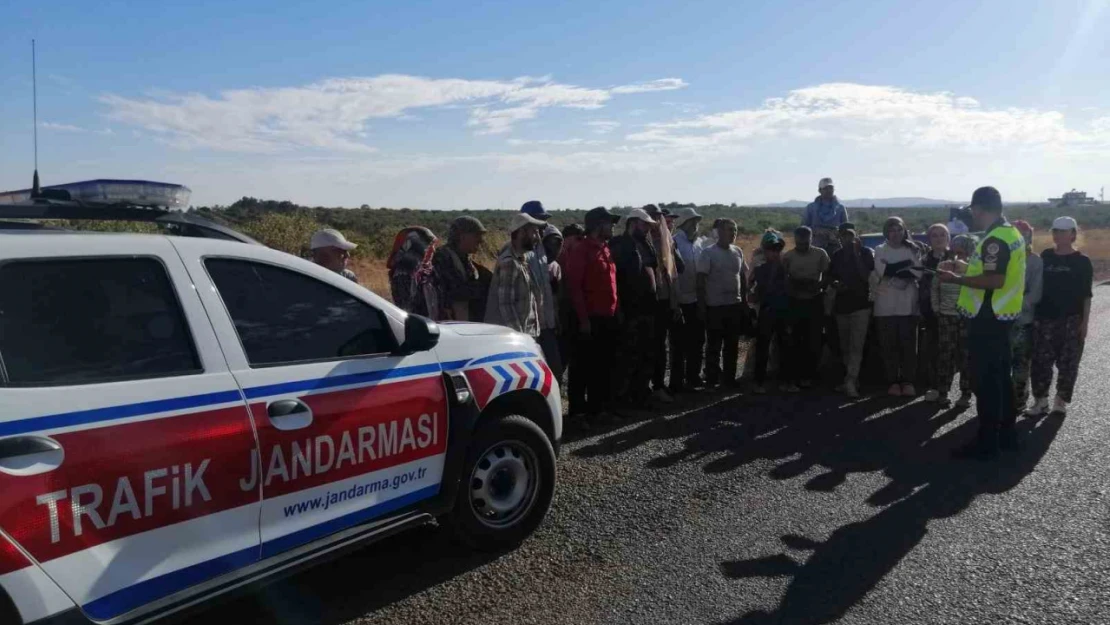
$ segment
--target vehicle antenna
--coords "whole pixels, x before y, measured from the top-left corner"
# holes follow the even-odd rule
[[[37,197],[40,192],[40,185],[38,169],[38,152],[37,131],[38,127],[37,120],[37,76],[36,65],[35,40],[32,38],[32,73],[33,95],[33,132],[34,154],[34,168],[32,190],[32,197]]]

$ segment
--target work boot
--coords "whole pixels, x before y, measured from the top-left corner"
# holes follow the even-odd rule
[[[848,380],[844,385],[844,392],[848,397],[853,398],[858,398],[860,395],[854,380]]]
[[[1025,413],[1026,416],[1031,417],[1043,417],[1048,413],[1049,405],[1047,397],[1043,397],[1041,398],[1035,398],[1033,406],[1028,409]]]
[[[674,398],[665,390],[662,388],[660,388],[654,392],[652,396],[654,400],[664,404],[670,404],[674,402]]]

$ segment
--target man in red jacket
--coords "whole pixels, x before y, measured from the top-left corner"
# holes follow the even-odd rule
[[[577,325],[578,342],[573,352],[569,376],[569,414],[595,418],[608,409],[612,399],[612,372],[615,363],[616,337],[621,333],[616,318],[618,303],[617,299],[616,270],[607,242],[612,235],[613,224],[620,219],[602,206],[589,211],[585,217],[586,236],[568,255],[564,269],[564,283],[574,308]]]

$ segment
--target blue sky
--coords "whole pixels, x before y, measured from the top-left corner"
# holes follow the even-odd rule
[[[196,204],[229,203],[243,194],[320,205],[461,208],[512,207],[536,197],[553,208],[677,201],[757,203],[811,198],[818,178],[832,175],[843,198],[914,195],[961,200],[980,184],[995,184],[1007,200],[1040,200],[1075,186],[1093,192],[1110,181],[1110,0],[874,2],[746,2],[741,0],[535,3],[381,2],[196,2],[161,8],[157,3],[38,2],[6,6],[0,45],[0,189],[24,188],[30,180],[31,148],[29,40],[38,40],[40,168],[45,184],[98,177],[155,179],[189,185]]]

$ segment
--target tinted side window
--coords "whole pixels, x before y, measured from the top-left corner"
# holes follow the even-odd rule
[[[249,261],[228,259],[208,259],[206,267],[227,308],[251,366],[261,366],[304,361],[337,359],[394,351],[397,341],[380,312],[346,293],[312,277],[278,267]]]
[[[131,258],[16,261],[0,265],[0,357],[4,367],[7,386],[32,386],[76,384],[155,377],[200,372],[200,365],[178,301],[164,267],[155,259]]]

